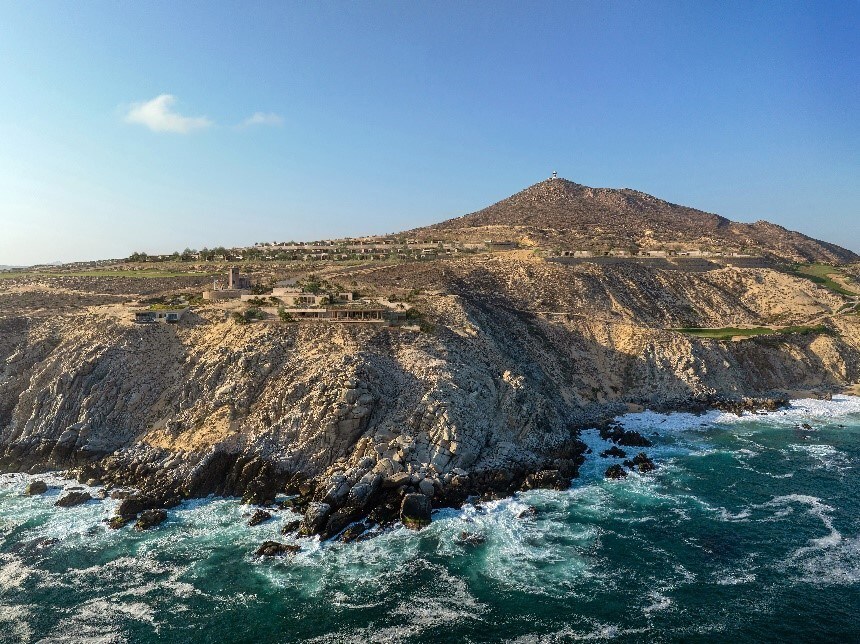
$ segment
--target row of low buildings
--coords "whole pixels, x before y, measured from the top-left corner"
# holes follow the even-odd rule
[[[586,258],[609,257],[652,258],[661,258],[680,257],[703,258],[735,257],[746,258],[755,256],[738,252],[718,251],[710,251],[697,249],[687,250],[645,250],[611,249],[606,251],[584,250],[560,250],[553,254],[557,257]]]
[[[298,286],[291,280],[277,284],[270,293],[252,294],[250,281],[247,277],[240,275],[238,269],[230,268],[227,283],[223,287],[216,279],[212,289],[204,291],[203,298],[208,301],[240,300],[275,315],[282,312],[293,319],[304,320],[323,320],[335,322],[376,322],[395,321],[401,318],[403,313],[371,299],[354,300],[352,292],[332,293],[316,293],[307,291]]]

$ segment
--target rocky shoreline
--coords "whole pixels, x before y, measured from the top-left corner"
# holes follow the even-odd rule
[[[237,497],[254,509],[248,522],[251,527],[272,519],[279,511],[287,509],[302,516],[301,520],[286,521],[281,531],[286,536],[318,536],[322,540],[335,539],[346,542],[364,538],[399,523],[415,530],[430,524],[432,510],[461,507],[465,503],[501,499],[529,489],[567,489],[575,478],[588,450],[578,438],[579,430],[593,428],[614,445],[599,456],[628,457],[626,449],[651,446],[649,439],[638,432],[624,429],[613,415],[613,406],[602,421],[571,429],[572,438],[566,449],[557,451],[549,467],[530,471],[524,467],[473,472],[457,469],[442,475],[392,472],[390,463],[367,456],[316,479],[280,469],[276,464],[259,457],[213,451],[203,456],[166,454],[155,448],[128,450],[100,456],[78,452],[62,452],[59,445],[41,450],[55,464],[58,457],[75,464],[63,474],[89,486],[103,486],[95,498],[81,488],[72,488],[55,502],[58,507],[68,507],[107,496],[120,502],[108,525],[115,530],[131,524],[137,531],[155,527],[166,519],[168,510],[187,500],[213,495]],[[758,411],[772,412],[788,406],[789,400],[781,397],[712,400],[708,406],[696,400],[671,411],[702,413],[714,409],[737,414]],[[643,451],[606,469],[606,478],[626,478],[628,470],[647,473],[657,466]],[[7,450],[0,462],[4,472],[25,471],[33,475],[52,468],[38,462],[39,451],[28,450],[15,468],[14,454]],[[271,541],[261,545],[257,556],[273,556],[293,553],[295,546]],[[43,481],[35,480],[28,487],[24,494],[43,494],[47,489]]]

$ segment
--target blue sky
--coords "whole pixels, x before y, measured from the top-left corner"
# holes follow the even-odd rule
[[[860,35],[860,3],[634,2],[292,2],[0,2],[0,265],[120,257],[133,251],[166,252],[184,248],[397,231],[474,211],[548,176],[551,172],[591,186],[630,187],[742,221],[766,219],[860,251]]]

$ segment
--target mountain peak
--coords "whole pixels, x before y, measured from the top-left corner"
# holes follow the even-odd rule
[[[551,177],[530,186],[492,205],[478,211],[410,232],[420,237],[443,238],[471,242],[495,239],[519,242],[530,247],[558,250],[663,249],[670,247],[693,250],[703,249],[760,254],[791,261],[852,262],[858,259],[857,255],[836,245],[820,241],[766,222],[753,224],[737,223],[715,214],[668,202],[643,192],[628,188],[593,188],[559,177],[554,172]]]

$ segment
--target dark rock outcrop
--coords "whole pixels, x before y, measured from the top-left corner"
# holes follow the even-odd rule
[[[149,529],[158,525],[167,519],[167,512],[163,509],[148,509],[140,513],[134,526],[136,530],[144,530]]]
[[[294,554],[300,551],[301,547],[299,545],[291,544],[285,544],[274,541],[266,541],[256,550],[255,555],[259,557],[268,557]]]
[[[31,496],[44,494],[48,488],[47,484],[41,480],[36,480],[29,483],[26,487],[23,493],[25,495],[29,495]]]
[[[523,489],[548,489],[563,490],[569,488],[571,483],[571,478],[567,476],[563,476],[559,470],[541,470],[541,471],[527,475],[523,484]]]
[[[419,493],[411,493],[404,496],[401,507],[400,516],[403,525],[411,529],[419,529],[425,527],[431,523],[431,501],[429,497]]]
[[[618,464],[614,464],[607,469],[604,474],[605,478],[612,479],[621,479],[627,477],[627,472],[622,466]]]
[[[639,452],[633,459],[624,461],[624,465],[633,470],[642,473],[653,471],[656,467],[652,460],[643,452]]]
[[[281,534],[286,535],[293,534],[297,532],[301,524],[301,520],[296,520],[285,523],[281,529]]]
[[[618,458],[626,458],[627,455],[625,451],[621,449],[617,446],[613,445],[613,446],[607,449],[600,453],[601,458],[613,457]]]
[[[332,509],[330,504],[319,502],[314,502],[309,504],[302,522],[299,528],[299,534],[306,535],[318,534],[322,531],[326,524]]]
[[[115,530],[123,527],[135,519],[133,516],[128,516],[116,515],[106,520],[108,527]]]
[[[87,491],[70,491],[56,501],[55,505],[59,507],[71,507],[85,503],[93,498]]]
[[[253,527],[259,525],[272,518],[272,514],[265,510],[261,509],[257,509],[252,515],[248,522],[249,527]]]

